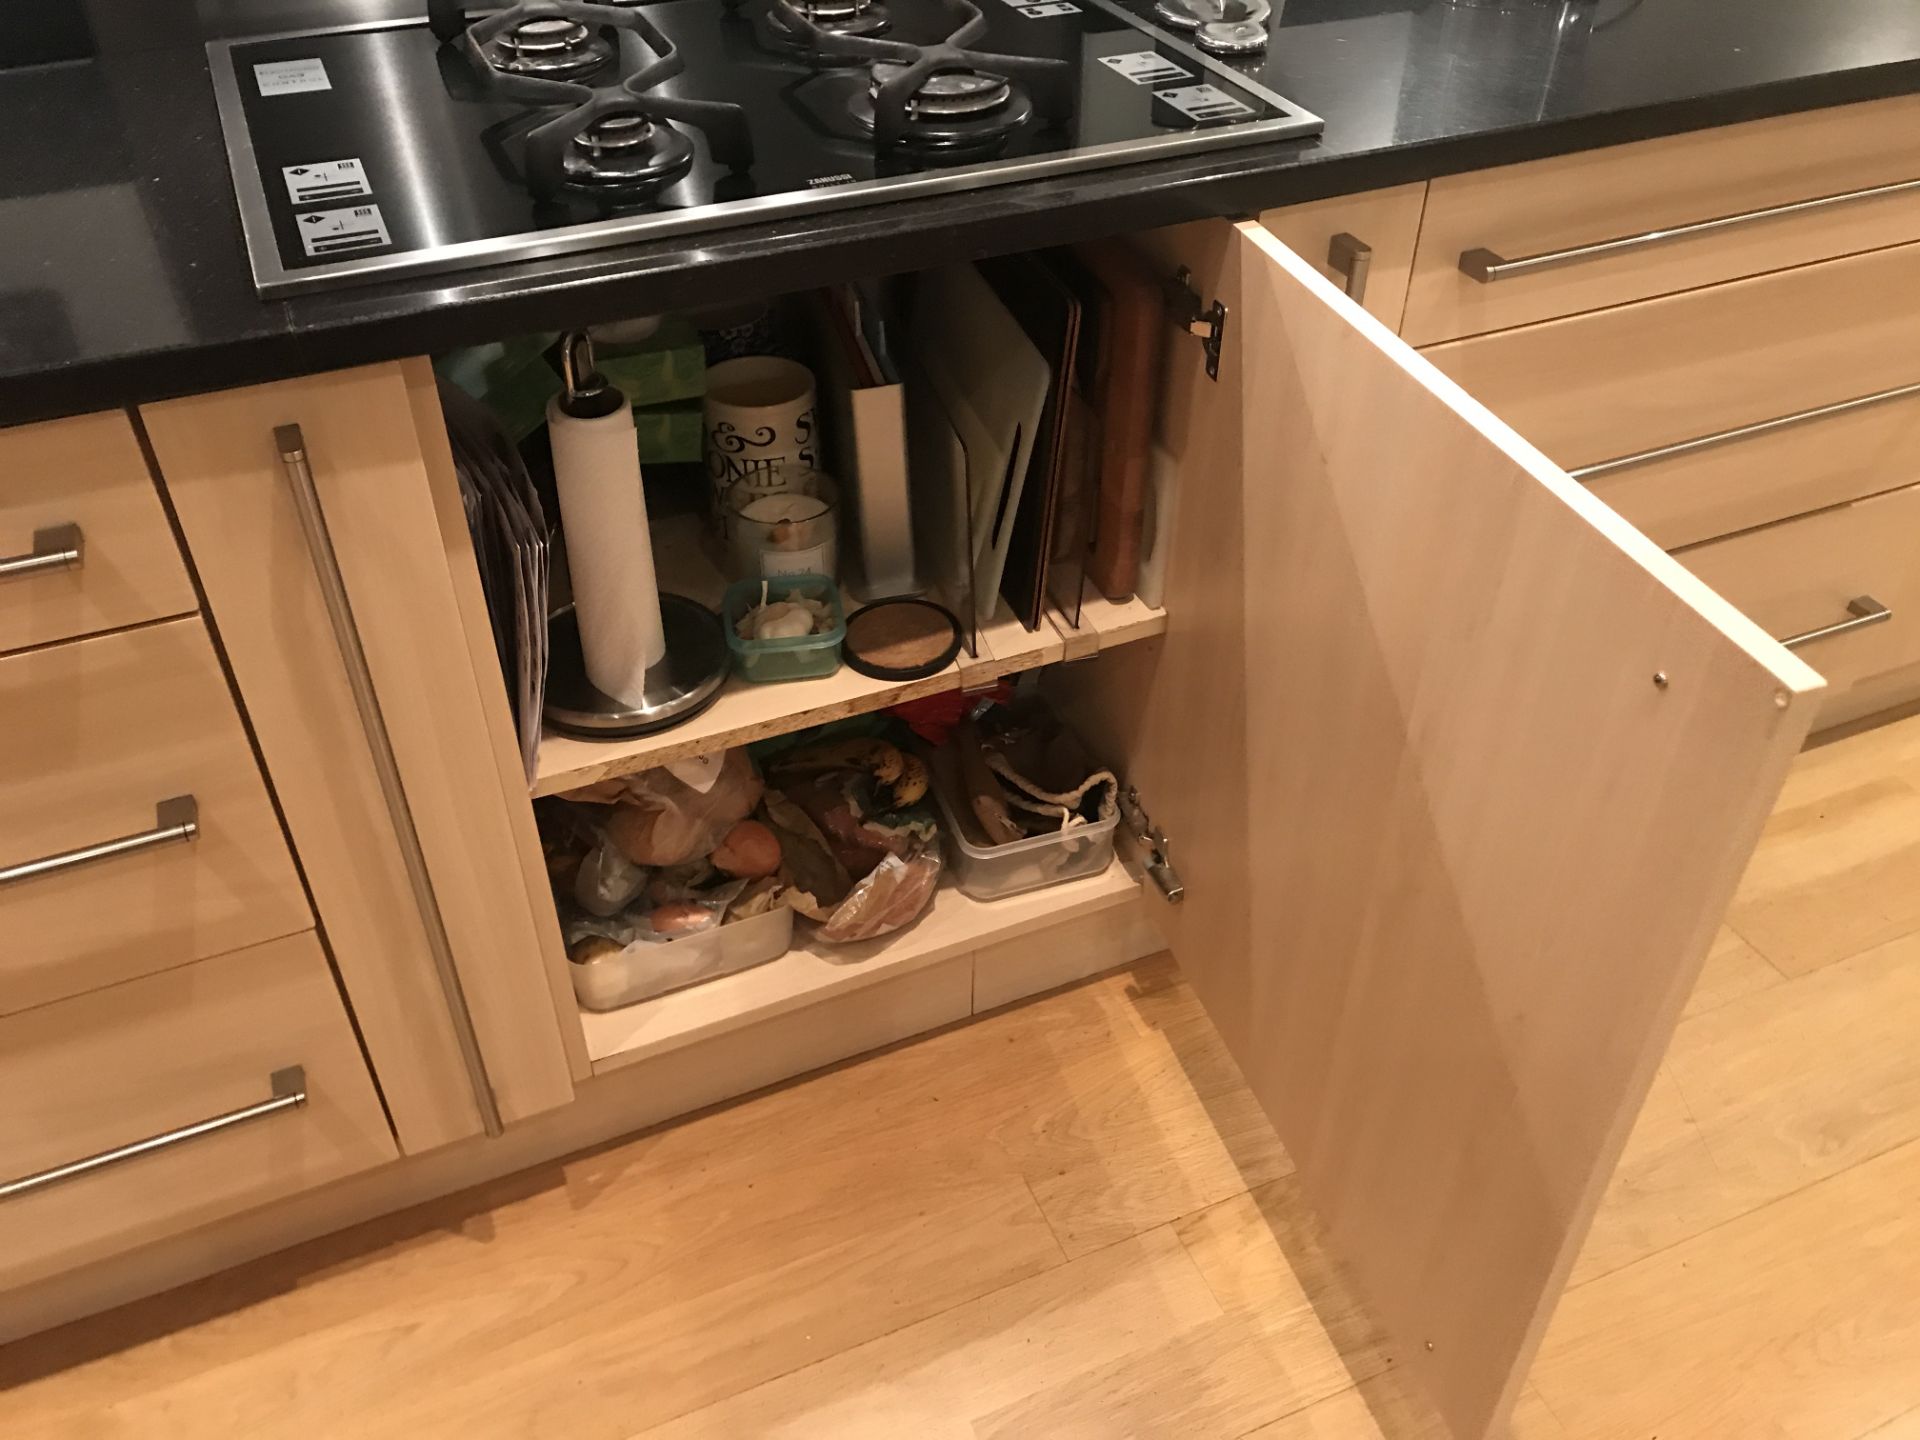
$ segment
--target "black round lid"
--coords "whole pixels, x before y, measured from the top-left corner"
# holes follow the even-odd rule
[[[915,596],[879,600],[863,607],[847,618],[842,653],[845,664],[862,674],[885,680],[907,681],[935,675],[953,661],[962,645],[962,628],[957,618],[941,605]]]

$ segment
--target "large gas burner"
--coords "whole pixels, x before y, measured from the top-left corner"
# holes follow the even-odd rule
[[[849,106],[856,121],[873,134],[877,146],[969,156],[994,150],[1037,113],[1049,124],[1062,123],[1070,113],[1072,72],[1068,63],[1057,58],[995,54],[968,48],[988,33],[987,22],[971,0],[939,0],[940,8],[956,25],[944,41],[923,45],[832,30],[814,22],[801,7],[805,0],[772,0],[770,20],[806,42],[823,59],[865,61],[870,65],[871,83],[852,97]]]
[[[636,4],[591,4],[568,0],[529,0],[466,25],[455,0],[433,0],[433,27],[462,48],[483,90],[559,113],[527,132],[524,147],[524,180],[535,198],[549,203],[568,191],[625,203],[651,194],[687,174],[696,159],[693,143],[670,122],[678,120],[703,130],[715,161],[737,172],[753,165],[753,150],[744,112],[737,105],[658,94],[653,88],[684,71],[681,55]],[[635,35],[651,57],[617,84],[593,86],[571,76],[609,66],[618,58],[621,33]],[[563,56],[574,56],[580,63],[563,70]],[[589,51],[601,57],[587,65]]]

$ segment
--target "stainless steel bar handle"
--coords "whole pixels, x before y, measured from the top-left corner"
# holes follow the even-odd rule
[[[503,1134],[503,1123],[453,955],[451,945],[369,667],[298,424],[276,427],[274,440],[328,613],[331,627],[396,836],[454,1034],[485,1131],[490,1137]]]
[[[1567,472],[1575,479],[1588,481],[1620,471],[1677,457],[1727,444],[1761,437],[1781,430],[1907,398],[1920,398],[1920,384],[1910,384],[1671,444],[1591,464]]]
[[[191,794],[162,800],[157,803],[153,828],[36,859],[0,867],[0,887],[74,869],[114,857],[172,844],[193,841],[199,834],[196,799]]]
[[[1478,283],[1493,283],[1575,263],[1602,258],[1674,240],[1691,238],[1735,227],[1908,192],[1920,192],[1920,178],[1793,202],[1511,259],[1485,247],[1466,250],[1459,258],[1459,269]]]
[[[6,1200],[90,1173],[130,1159],[306,1104],[308,1099],[303,1066],[295,1066],[273,1072],[270,1077],[271,1098],[42,1171],[0,1183],[0,1200]]]
[[[84,541],[81,529],[77,524],[64,524],[40,529],[34,533],[32,550],[22,555],[0,557],[0,579],[21,578],[42,573],[80,567],[84,557]]]
[[[1779,643],[1785,648],[1794,649],[1825,638],[1893,620],[1894,611],[1871,597],[1863,595],[1849,601],[1847,607],[1849,618],[1781,639]]]
[[[1345,294],[1357,303],[1363,303],[1373,257],[1371,247],[1349,232],[1340,232],[1331,238],[1327,260],[1328,267],[1345,277]]]

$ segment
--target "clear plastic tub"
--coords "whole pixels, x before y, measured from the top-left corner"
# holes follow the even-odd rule
[[[589,1011],[609,1011],[731,974],[780,958],[791,948],[793,911],[782,903],[761,915],[723,925],[704,933],[654,944],[634,944],[621,952],[568,964],[577,1000]]]
[[[990,901],[1102,873],[1113,860],[1118,814],[1108,820],[998,846],[972,844],[960,822],[950,779],[936,769],[933,789],[944,823],[949,855],[958,888],[974,899]]]
[[[725,593],[722,616],[735,670],[750,683],[772,683],[832,675],[840,666],[846,623],[837,588],[829,577],[813,574],[798,574],[734,582]],[[832,628],[822,633],[786,639],[743,639],[736,630],[739,620],[761,602],[763,584],[770,602],[798,596],[826,602],[832,614]]]

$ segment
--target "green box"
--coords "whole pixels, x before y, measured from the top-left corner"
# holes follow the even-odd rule
[[[705,392],[705,361],[703,344],[693,327],[681,319],[667,319],[649,339],[630,345],[594,344],[595,367],[638,408],[703,397]]]
[[[555,337],[537,334],[451,352],[436,359],[435,371],[458,386],[491,410],[512,442],[517,445],[545,422],[547,401],[561,389],[560,377],[555,373],[544,354]]]
[[[702,451],[702,407],[681,405],[634,407],[633,411],[639,456],[643,464],[699,461]]]

